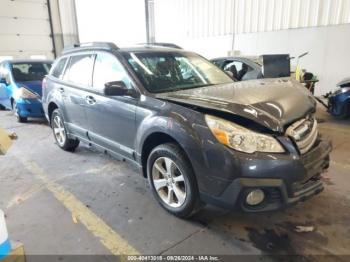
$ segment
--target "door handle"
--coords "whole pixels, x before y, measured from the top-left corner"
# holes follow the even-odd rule
[[[92,96],[86,96],[86,102],[91,105],[95,104],[96,102],[95,98]]]

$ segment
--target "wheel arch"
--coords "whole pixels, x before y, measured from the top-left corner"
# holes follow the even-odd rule
[[[162,144],[169,143],[173,143],[175,144],[184,152],[185,156],[188,160],[191,165],[192,166],[191,162],[187,154],[185,149],[175,138],[168,134],[160,131],[156,131],[148,135],[144,140],[141,150],[141,159],[142,173],[145,178],[147,177],[147,161],[150,154],[154,148]]]
[[[51,119],[53,111],[58,108],[59,108],[57,104],[54,102],[50,102],[48,106],[48,111],[49,123],[51,123]]]

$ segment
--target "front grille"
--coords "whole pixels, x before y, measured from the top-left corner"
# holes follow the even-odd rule
[[[290,126],[288,128],[286,131],[286,135],[292,138],[298,147],[299,150],[301,154],[304,154],[308,152],[316,142],[318,134],[317,126],[317,122],[315,118],[314,117],[310,117],[298,121],[294,123]]]

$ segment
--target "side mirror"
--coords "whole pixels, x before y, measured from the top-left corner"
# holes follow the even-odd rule
[[[133,95],[133,94],[132,90],[128,89],[123,81],[112,81],[114,82],[109,82],[105,84],[104,93],[107,96],[122,96]]]

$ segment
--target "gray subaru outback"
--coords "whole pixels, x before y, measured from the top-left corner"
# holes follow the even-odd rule
[[[148,179],[155,198],[164,209],[179,217],[187,217],[199,210],[203,203],[215,204],[226,208],[252,212],[276,210],[305,200],[321,192],[323,188],[321,173],[329,167],[330,142],[319,134],[315,117],[316,103],[311,94],[300,84],[288,78],[257,80],[236,83],[219,68],[197,54],[179,49],[150,46],[130,48],[120,48],[110,43],[79,44],[65,50],[57,60],[43,83],[43,108],[52,128],[57,145],[64,150],[74,151],[81,141],[91,144],[105,152],[129,160],[138,166],[144,177]]]

